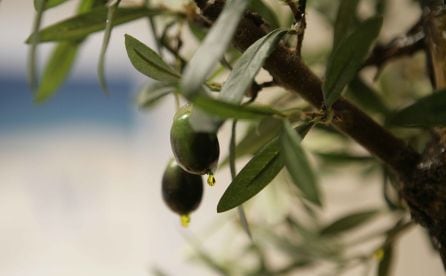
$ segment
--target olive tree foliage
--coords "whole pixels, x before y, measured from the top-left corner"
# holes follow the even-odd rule
[[[391,275],[395,243],[410,227],[423,227],[434,248],[446,264],[446,158],[445,154],[446,96],[446,23],[445,4],[443,0],[407,0],[407,5],[418,5],[421,14],[406,31],[391,39],[380,38],[387,15],[388,0],[268,0],[207,0],[184,1],[181,7],[146,0],[142,3],[123,1],[80,0],[77,11],[61,21],[45,27],[39,24],[47,9],[56,9],[68,0],[34,0],[36,12],[33,32],[26,41],[30,47],[29,74],[36,102],[43,102],[51,98],[68,76],[80,47],[92,33],[103,32],[103,43],[98,55],[98,77],[103,88],[107,92],[104,68],[107,46],[114,26],[142,19],[149,22],[148,29],[156,43],[153,49],[134,36],[130,28],[124,39],[129,60],[137,71],[147,76],[150,84],[141,91],[138,98],[138,107],[151,109],[162,98],[171,96],[193,104],[190,122],[195,131],[218,133],[224,123],[233,124],[228,156],[220,159],[220,170],[231,170],[232,179],[216,206],[218,214],[238,208],[242,227],[252,238],[243,255],[256,257],[257,263],[245,266],[242,257],[229,257],[223,262],[199,251],[198,255],[213,269],[222,274],[284,275],[323,264],[334,268],[331,272],[341,273],[357,266],[363,266],[368,276],[371,265],[378,275]],[[381,197],[386,207],[353,211],[328,222],[321,218],[328,195],[318,181],[321,174],[351,169],[356,164],[354,171],[364,177],[381,175],[382,193],[374,196]],[[288,212],[277,225],[258,225],[245,215],[242,204],[251,202],[268,185],[283,185],[282,192],[294,194]],[[313,35],[306,31],[308,10],[316,13],[331,27],[332,43],[310,51],[302,51],[302,44]],[[346,235],[382,216],[392,217],[393,224],[352,241]],[[35,64],[36,50],[39,44],[49,42],[55,46],[39,77]],[[337,146],[310,150],[300,144],[307,134],[314,137],[324,137]],[[267,248],[272,248],[284,256],[284,261],[278,265],[268,260]],[[375,241],[375,247],[366,252],[354,251],[355,246],[371,240]],[[275,93],[269,100],[256,101],[262,93]],[[238,171],[235,165],[238,158],[249,158]],[[193,54],[189,57],[183,49],[198,44]],[[368,153],[360,153],[351,145],[361,145]],[[286,186],[279,174],[289,179],[293,186]],[[236,135],[237,126],[245,128],[243,135]],[[261,80],[257,77],[261,71],[269,76]],[[365,6],[368,12],[359,12],[359,6]]]

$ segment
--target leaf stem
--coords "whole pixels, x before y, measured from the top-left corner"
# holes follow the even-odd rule
[[[232,123],[231,131],[231,135],[229,147],[229,163],[231,176],[232,180],[234,179],[237,173],[236,172],[236,166],[235,162],[236,156],[236,134],[237,120],[233,120]],[[246,214],[242,205],[241,205],[237,207],[237,208],[241,224],[244,230],[250,239],[253,240]]]
[[[108,96],[109,92],[105,76],[105,59],[107,50],[110,40],[113,27],[113,21],[116,10],[120,4],[121,0],[116,0],[116,3],[111,3],[108,8],[106,24],[105,30],[102,43],[97,70],[100,84],[105,94]]]
[[[153,38],[155,42],[156,48],[159,55],[162,56],[162,46],[160,40],[159,42],[159,38],[156,27],[157,26],[155,21],[153,17],[152,16],[148,16],[148,21],[150,30]],[[149,10],[150,8],[150,0],[144,0],[144,4]]]

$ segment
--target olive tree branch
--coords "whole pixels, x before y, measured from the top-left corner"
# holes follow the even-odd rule
[[[333,105],[334,118],[332,124],[340,130],[347,134],[394,170],[401,178],[410,175],[415,167],[420,158],[419,154],[409,147],[401,140],[397,138],[348,101],[342,98]],[[314,106],[320,110],[323,106],[322,82],[302,61],[295,52],[281,45],[279,45],[266,61],[264,67],[272,76],[277,83],[291,92],[298,94]],[[250,14],[242,19],[234,36],[233,41],[235,47],[242,51],[246,50],[249,46],[268,33],[267,24],[262,24],[262,19],[258,17],[254,19],[255,15]],[[215,21],[224,6],[224,0],[216,0],[209,4],[196,3],[201,9],[203,15],[211,21]]]
[[[423,167],[421,161],[421,155],[370,118],[370,117],[344,98],[340,98],[332,107],[334,117],[331,124],[349,136],[392,169],[398,176],[401,182],[400,189],[401,194],[409,206],[413,219],[427,228],[442,257],[444,265],[446,262],[446,184],[446,158],[439,159],[435,167]],[[289,49],[280,44],[266,61],[264,67],[278,84],[291,92],[299,95],[319,110],[323,107],[322,81],[305,65],[295,51]],[[246,12],[244,17],[241,21],[233,38],[233,45],[241,51],[244,51],[255,42],[269,32],[268,27],[259,16]],[[203,16],[214,22],[222,10],[225,2],[224,0],[215,0],[211,2],[196,0],[196,4],[200,7]]]

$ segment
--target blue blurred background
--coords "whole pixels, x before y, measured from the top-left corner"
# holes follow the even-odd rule
[[[135,88],[131,84],[129,78],[115,79],[109,81],[111,96],[106,96],[100,88],[96,79],[89,78],[85,77],[77,80],[71,80],[67,81],[54,98],[42,105],[35,104],[32,100],[32,94],[25,78],[25,74],[17,74],[9,78],[0,75],[0,85],[1,89],[0,100],[0,133],[11,132],[31,128],[39,129],[51,127],[55,127],[59,125],[81,125],[86,124],[114,128],[118,131],[128,132],[130,129],[135,127],[134,109],[135,107],[132,103],[132,93]]]

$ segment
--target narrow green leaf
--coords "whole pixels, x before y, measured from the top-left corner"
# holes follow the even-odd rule
[[[191,98],[200,92],[202,85],[223,56],[231,41],[237,27],[245,10],[249,4],[251,0],[233,0],[231,1],[226,1],[224,9],[204,40],[186,67],[181,84],[181,91],[187,98]]]
[[[324,162],[333,165],[343,165],[347,164],[356,163],[362,164],[373,161],[374,159],[373,157],[365,155],[355,155],[348,152],[341,151],[327,152],[321,152],[317,151],[319,152],[313,152],[316,156]]]
[[[107,17],[101,49],[99,57],[98,67],[97,69],[99,81],[101,87],[106,94],[108,94],[108,89],[105,77],[105,57],[108,46],[110,39],[113,26],[114,17],[117,9],[121,1],[122,0],[117,0],[116,2],[108,7]]]
[[[276,115],[280,117],[284,116],[278,111],[266,106],[246,105],[241,105],[225,102],[211,97],[202,92],[192,100],[195,107],[192,112],[190,119],[190,123],[194,130],[205,132],[217,132],[217,131],[223,123],[225,119],[256,120],[259,120],[266,117],[270,117]]]
[[[40,37],[39,35],[36,35],[29,40],[30,45],[29,49],[27,69],[28,77],[31,88],[33,91],[37,88],[38,84],[37,56],[37,51],[38,41]],[[38,34],[41,25],[45,6],[46,4],[46,0],[36,0],[37,9],[36,14],[34,18],[33,27],[33,32]]]
[[[349,32],[353,26],[355,22],[356,18],[356,12],[359,0],[341,0],[340,3],[337,14],[334,26],[333,48],[335,48],[339,43]]]
[[[77,53],[79,44],[70,42],[62,42],[57,45],[54,49],[47,63],[42,76],[37,93],[35,95],[34,100],[41,103],[45,101],[55,94],[57,90],[65,80],[70,72]]]
[[[234,179],[224,193],[219,202],[217,208],[217,212],[224,212],[236,207],[245,202],[261,191],[263,188],[271,182],[284,166],[284,162],[280,154],[280,144],[278,138],[276,138],[264,146],[244,167]],[[312,126],[312,124],[304,124],[297,129],[303,138]]]
[[[442,90],[422,98],[417,101],[413,104],[403,109],[396,112],[388,119],[388,123],[391,124],[406,127],[425,127],[446,126],[446,90]]]
[[[266,4],[265,4],[263,0],[258,0],[256,1],[252,1],[249,7],[252,10],[256,12],[263,18],[267,21],[271,28],[274,29],[278,28],[280,25],[280,23],[277,17],[275,12]]]
[[[57,90],[63,83],[71,71],[73,65],[80,45],[84,41],[68,41],[59,43],[54,47],[46,64],[39,85],[38,90],[34,97],[35,102],[42,103],[54,95]],[[82,0],[79,4],[77,14],[87,12],[92,8],[95,3],[95,0]]]
[[[391,273],[393,261],[393,255],[394,249],[392,244],[388,244],[382,249],[383,251],[383,256],[379,263],[377,272],[377,276],[388,276],[392,275]]]
[[[79,3],[78,10],[78,14],[81,14],[90,11],[94,8],[100,6],[107,4],[104,2],[108,0],[83,0]]]
[[[333,222],[324,227],[320,231],[320,235],[325,236],[332,236],[340,234],[351,230],[360,226],[369,221],[376,216],[379,212],[373,209],[374,210],[369,210],[357,212],[343,216],[337,219]]]
[[[206,31],[204,27],[200,25],[193,21],[189,21],[188,24],[189,29],[190,31],[194,36],[198,42],[202,42],[206,36]]]
[[[147,76],[156,80],[168,82],[177,82],[180,77],[179,73],[164,62],[160,56],[154,51],[138,40],[133,37],[129,35],[125,35],[125,44],[128,56],[131,62],[136,69],[140,72]]]
[[[217,207],[217,212],[224,212],[240,205],[258,193],[268,184],[273,180],[283,167],[283,160],[280,155],[279,152],[280,147],[277,139],[272,141],[259,151],[238,174],[227,189],[220,200]]]
[[[267,116],[281,115],[279,111],[273,109],[267,106],[251,105],[242,105],[234,104],[222,101],[209,97],[199,95],[194,102],[195,105],[204,110],[212,114],[214,114],[223,118],[230,118],[237,119],[254,120],[263,118]]]
[[[277,29],[258,40],[246,50],[236,63],[234,67],[223,86],[218,96],[221,101],[220,106],[223,104],[228,106],[224,109],[229,111],[228,107],[231,107],[231,110],[238,111],[238,113],[216,114],[220,109],[209,108],[210,115],[200,112],[200,116],[196,115],[191,117],[191,125],[201,126],[201,131],[205,125],[207,131],[216,132],[223,122],[223,120],[212,117],[211,114],[218,115],[225,117],[241,119],[253,119],[258,118],[258,115],[264,116],[264,110],[252,110],[246,113],[251,107],[236,106],[240,102],[266,59],[275,47],[277,43],[287,30]],[[216,101],[208,98],[216,103]],[[201,110],[205,110],[204,106]],[[251,118],[253,114],[255,118]],[[194,103],[197,101],[193,99]]]
[[[99,7],[87,13],[80,14],[45,28],[39,31],[35,30],[32,34],[26,41],[26,43],[30,43],[34,40],[39,43],[51,41],[72,40],[78,40],[83,38],[94,32],[100,31],[105,29],[108,12],[108,7]],[[160,14],[163,10],[149,10],[146,8],[118,8],[114,17],[113,26],[118,25],[144,17]]]
[[[44,7],[42,7],[44,11],[45,10],[55,7],[68,1],[69,0],[46,0],[46,3]],[[40,8],[39,7],[40,2],[44,1],[42,0],[34,0],[34,7],[36,11],[39,11]]]
[[[370,87],[357,75],[349,84],[348,95],[357,103],[362,107],[369,110],[386,116],[390,112],[388,107],[384,103],[379,96],[377,92]]]
[[[378,36],[382,23],[382,17],[374,17],[363,22],[348,36],[341,40],[338,46],[333,51],[329,59],[326,72],[326,79],[323,85],[323,93],[326,106],[329,107],[341,96],[341,93],[345,86],[353,79],[366,56],[373,42]]]
[[[137,99],[137,104],[140,108],[144,108],[143,109],[152,107],[156,102],[165,96],[169,94],[174,92],[176,88],[174,84],[161,82],[157,82],[157,83],[146,85],[143,88],[138,94]]]
[[[244,135],[235,147],[235,158],[239,158],[256,152],[267,143],[275,137],[281,128],[281,120],[273,117],[266,117],[258,123],[252,125],[245,131]],[[228,162],[228,158],[226,158],[220,162],[220,166],[224,166]]]
[[[228,102],[239,103],[242,99],[261,67],[266,59],[275,48],[280,38],[288,31],[283,29],[276,29],[258,40],[247,49],[235,64],[233,69],[225,82],[219,95],[219,98]]]
[[[301,139],[297,134],[288,121],[283,121],[283,128],[280,136],[281,154],[285,162],[286,167],[293,181],[293,182],[302,193],[305,198],[317,205],[322,206],[321,196],[317,181],[312,169],[311,168],[303,150],[300,145]]]

